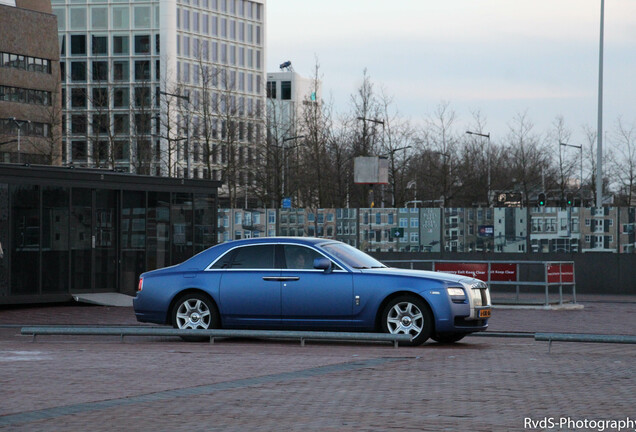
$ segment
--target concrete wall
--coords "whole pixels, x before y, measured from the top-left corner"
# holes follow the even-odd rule
[[[573,261],[575,265],[576,289],[578,294],[597,294],[636,295],[636,255],[632,254],[599,253],[571,254],[520,254],[450,253],[408,253],[382,252],[370,254],[381,261],[390,260],[448,260],[467,261],[472,260],[500,262],[513,261]],[[522,271],[521,277],[525,280],[543,280],[543,266],[530,266]],[[427,269],[431,268],[425,264],[414,265],[415,268]],[[390,264],[394,266],[405,267],[409,264]]]

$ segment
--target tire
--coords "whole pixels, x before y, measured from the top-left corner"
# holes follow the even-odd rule
[[[400,342],[400,345],[409,346],[417,346],[422,344],[428,340],[431,335],[433,328],[433,322],[432,315],[428,306],[425,302],[418,298],[413,296],[400,296],[390,301],[383,310],[381,323],[383,332],[397,334],[410,334],[413,339],[409,342]]]
[[[467,335],[464,333],[446,333],[444,334],[437,334],[432,336],[431,338],[435,341],[441,344],[449,344],[457,342],[464,338]]]
[[[190,293],[182,296],[176,301],[172,311],[172,323],[174,328],[181,329],[213,329],[219,327],[219,315],[216,306],[208,296],[200,293]],[[189,342],[198,342],[210,340],[206,337],[194,336],[181,336],[182,339]]]

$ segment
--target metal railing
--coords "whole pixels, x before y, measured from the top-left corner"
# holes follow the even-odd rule
[[[435,260],[382,260],[387,264],[408,264],[411,269],[415,269],[415,264],[430,264],[427,270],[449,272],[448,269],[440,271],[440,267],[449,267],[440,264],[457,264],[457,271],[449,273],[471,276],[487,282],[491,290],[491,297],[493,292],[492,286],[515,287],[515,293],[514,302],[518,304],[525,304],[521,298],[523,287],[541,287],[544,291],[544,306],[550,306],[550,288],[558,287],[558,305],[564,305],[564,287],[571,287],[571,303],[576,304],[576,289],[575,266],[573,261],[515,261]],[[501,280],[507,278],[499,276],[492,278],[502,266],[514,266],[514,280]],[[528,269],[523,269],[522,266],[543,266],[542,271],[536,270],[532,272]],[[527,277],[523,280],[519,279],[521,275],[528,276],[532,275],[541,280],[529,280],[534,278]],[[564,266],[566,266],[567,273],[562,272]],[[558,265],[558,273],[555,272]],[[571,277],[569,271],[571,269]]]
[[[306,340],[367,341],[390,342],[397,348],[399,342],[407,342],[411,341],[411,335],[404,334],[349,332],[288,331],[256,330],[202,329],[178,329],[166,327],[101,327],[79,326],[26,326],[21,328],[21,335],[31,335],[34,342],[37,335],[75,335],[98,336],[120,336],[122,343],[125,336],[171,336],[202,337],[209,338],[210,343],[214,343],[215,338],[255,338],[278,339],[298,339],[303,347]]]

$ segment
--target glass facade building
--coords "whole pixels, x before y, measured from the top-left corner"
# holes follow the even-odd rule
[[[79,166],[116,168],[131,172],[175,177],[221,179],[228,157],[236,157],[234,153],[255,157],[254,145],[261,139],[264,122],[265,0],[52,0],[53,12],[58,18],[63,112],[63,163]],[[250,171],[246,170],[237,174],[246,179]]]
[[[0,165],[0,260],[0,304],[68,300],[71,293],[116,292],[133,295],[141,272],[178,263],[215,244],[217,236],[217,182],[200,180],[181,180],[99,171],[47,167],[43,168]]]

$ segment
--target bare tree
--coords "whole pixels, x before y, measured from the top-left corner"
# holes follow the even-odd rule
[[[485,144],[484,137],[477,134],[486,135],[486,120],[479,111],[474,111],[468,129],[476,134],[465,134],[458,149],[458,154],[455,172],[457,179],[457,184],[462,187],[456,192],[457,202],[467,206],[492,202],[487,193],[489,188],[488,179],[489,170],[491,179],[490,190],[497,190],[497,185],[501,185],[499,173],[505,168],[500,162],[500,150],[489,142]]]
[[[60,91],[56,91],[51,94],[50,104],[45,107],[40,114],[43,121],[43,131],[37,131],[38,137],[26,137],[26,141],[30,144],[34,154],[42,155],[45,163],[50,164],[59,164],[63,161],[62,148],[62,125],[63,113]]]
[[[353,138],[352,149],[352,157],[351,164],[356,156],[374,156],[378,154],[379,144],[382,138],[384,132],[378,121],[382,116],[381,106],[376,95],[372,81],[365,68],[363,72],[363,81],[356,91],[351,97],[351,103],[353,110],[350,117],[346,122],[352,125],[356,125],[354,129],[357,132]],[[369,188],[359,185],[353,185],[351,189],[353,193],[351,195],[353,206],[364,207],[368,201]]]
[[[408,166],[413,154],[415,144],[414,141],[414,131],[409,122],[401,118],[396,110],[392,109],[393,101],[383,90],[380,97],[384,124],[384,138],[382,142],[380,151],[384,157],[388,157],[389,167],[389,180],[391,200],[391,207],[399,206],[403,206],[407,200],[407,186],[410,179],[408,171]]]
[[[547,189],[545,182],[546,174],[549,167],[549,154],[541,144],[539,136],[533,132],[533,124],[529,121],[525,112],[517,114],[509,126],[508,143],[506,150],[510,168],[519,187],[523,193],[524,202],[527,208],[530,204],[530,197],[535,195],[539,192]]]
[[[624,205],[631,206],[634,195],[634,189],[636,186],[636,127],[633,123],[629,125],[625,124],[620,116],[617,121],[615,134],[616,144],[614,147],[617,157],[613,161],[617,179],[621,187],[621,191],[625,198]]]
[[[450,107],[450,103],[444,102],[438,105],[434,113],[427,119],[418,139],[419,143],[419,152],[418,159],[413,166],[415,170],[414,176],[417,180],[417,191],[419,196],[432,203],[439,202],[444,206],[450,205],[458,189],[454,178],[453,163],[457,164],[458,136],[455,130],[456,114]]]
[[[552,123],[552,129],[549,134],[548,137],[550,144],[558,147],[558,152],[557,181],[559,192],[559,198],[561,203],[564,203],[566,192],[570,187],[570,180],[574,174],[576,165],[575,160],[565,160],[563,152],[563,144],[570,144],[571,132],[567,129],[563,116],[557,116]]]
[[[321,208],[332,205],[334,201],[333,197],[334,187],[331,159],[330,151],[338,153],[337,142],[331,139],[332,126],[330,112],[330,106],[317,98],[321,93],[320,65],[316,59],[312,80],[312,85],[310,94],[304,95],[299,126],[302,136],[302,145],[296,147],[296,152],[298,159],[297,167],[302,167],[302,177],[301,170],[297,170],[297,174],[295,182],[298,190],[302,190],[303,202],[310,206]],[[311,94],[315,95],[314,100],[312,100]]]

